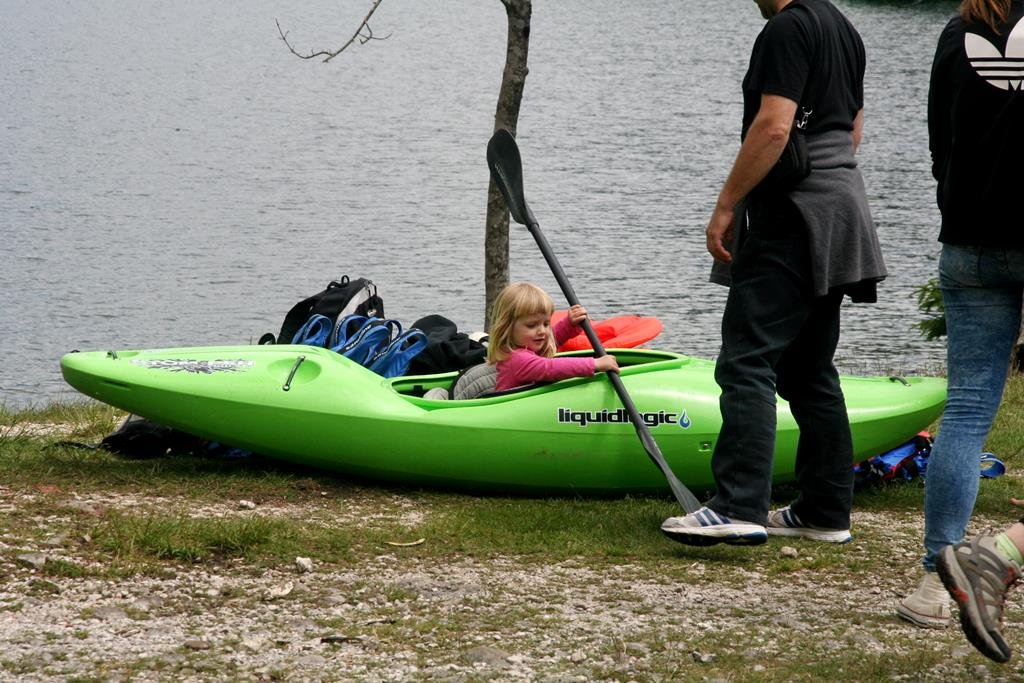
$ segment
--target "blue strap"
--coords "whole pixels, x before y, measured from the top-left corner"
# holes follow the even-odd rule
[[[369,320],[367,316],[355,314],[339,317],[330,333],[330,337],[324,345],[328,348],[333,349],[344,346],[347,342],[355,336],[358,332]]]
[[[886,474],[893,475],[906,460],[916,454],[917,447],[914,441],[910,441],[889,451],[878,455],[871,459],[872,464],[884,471]]]
[[[428,344],[428,338],[424,331],[413,328],[401,334],[383,350],[375,355],[366,365],[370,370],[385,377],[395,377],[403,375],[407,370],[413,358],[426,348]]]
[[[1005,473],[1005,465],[992,452],[983,452],[980,457],[980,476],[983,478],[995,478]]]
[[[291,341],[292,344],[305,344],[315,346],[324,346],[331,332],[332,324],[330,319],[322,315],[314,314],[305,323],[296,333]]]
[[[396,320],[388,319],[370,318],[363,325],[344,345],[337,346],[330,349],[362,365],[366,366],[372,357],[386,348],[391,343],[393,327],[399,335],[401,331],[401,325]]]

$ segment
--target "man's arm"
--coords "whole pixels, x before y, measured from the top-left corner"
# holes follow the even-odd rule
[[[751,124],[724,186],[717,200],[713,214],[706,230],[707,249],[716,260],[730,262],[732,257],[726,246],[731,242],[735,206],[765,177],[780,157],[789,137],[797,107],[797,102],[778,95],[763,94],[758,112]]]

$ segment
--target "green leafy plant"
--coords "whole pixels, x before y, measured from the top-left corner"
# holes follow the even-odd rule
[[[918,307],[927,317],[916,325],[927,340],[938,340],[947,334],[947,330],[943,299],[938,280],[934,278],[913,290],[917,300]]]

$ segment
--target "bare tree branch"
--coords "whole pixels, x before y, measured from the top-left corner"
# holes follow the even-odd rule
[[[371,40],[385,40],[390,37],[390,33],[382,38],[376,37],[370,27],[368,22],[383,0],[374,0],[372,7],[350,39],[343,45],[335,51],[319,50],[304,54],[297,51],[289,41],[286,34],[282,29],[279,22],[275,19],[281,39],[292,54],[303,59],[310,59],[323,56],[323,62],[328,62],[346,49],[358,39],[362,45]]]

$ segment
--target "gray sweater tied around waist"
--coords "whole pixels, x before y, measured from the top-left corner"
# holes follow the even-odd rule
[[[887,275],[876,231],[868,205],[864,183],[854,155],[851,134],[846,131],[828,131],[810,135],[806,138],[812,169],[810,175],[789,192],[789,198],[799,211],[807,228],[812,262],[812,274],[815,296],[821,296],[836,288],[882,280]],[[714,262],[710,281],[729,286],[731,282],[727,263]],[[737,222],[734,228],[733,255],[738,247],[746,224],[744,206],[737,208]]]

